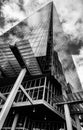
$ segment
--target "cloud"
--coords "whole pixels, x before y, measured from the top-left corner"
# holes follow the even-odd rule
[[[24,12],[20,10],[19,6],[15,3],[9,3],[5,4],[2,8],[2,9],[4,16],[7,20],[8,21],[10,19],[15,19],[20,21],[21,20],[25,17],[25,16]]]
[[[66,34],[70,34],[73,39],[77,37],[80,38],[83,36],[81,35],[80,37],[78,30],[79,28],[79,32],[80,31],[83,32],[83,28],[82,31],[80,30],[81,28],[80,29],[80,24],[83,24],[83,23],[78,23],[78,25],[76,25],[76,22],[79,21],[80,18],[80,21],[83,21],[83,4],[82,0],[77,1],[79,0],[68,0],[70,1],[66,0],[54,0],[56,5],[56,7],[60,20],[62,23],[63,29]]]
[[[60,61],[61,61],[64,72],[67,82],[68,82],[76,89],[74,90],[79,89],[81,89],[81,85],[78,77],[74,63],[71,55],[74,54],[76,54],[80,52],[80,48],[82,47],[82,42],[80,41],[79,43],[79,39],[75,39],[73,42],[71,39],[69,34],[69,36],[64,34],[63,27],[62,29],[61,23],[58,18],[58,16],[56,12],[56,8],[54,11],[54,17],[56,17],[52,20],[54,20],[53,23],[54,21],[54,26],[53,35],[54,33],[53,37],[54,43],[54,48],[58,53]],[[77,50],[74,50],[75,49]]]
[[[82,40],[74,39],[72,42],[71,39],[68,43],[68,45],[66,51],[68,53],[72,55],[77,55],[78,54],[79,56],[80,50],[83,46],[83,41]]]

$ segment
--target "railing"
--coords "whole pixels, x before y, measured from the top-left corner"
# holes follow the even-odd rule
[[[67,97],[60,95],[61,96],[56,96],[55,101],[56,104],[58,105],[62,105],[66,103],[69,104],[74,104],[79,103],[77,104],[83,103],[83,90],[81,91],[80,91],[73,93],[67,94]]]
[[[47,77],[42,77],[40,78],[39,78],[31,80],[26,81],[22,83],[23,86],[26,91],[33,101],[42,100],[44,100],[52,107],[57,111],[58,111],[58,112],[63,114],[64,113],[63,108],[64,107],[58,106],[58,108],[55,102],[56,96],[54,95],[61,95],[61,92],[57,89],[57,85],[56,87]],[[23,102],[27,102],[29,101],[27,97],[22,91],[23,90],[19,89],[15,98],[14,102],[16,103]],[[9,94],[11,90],[13,85],[9,86],[2,87],[1,89],[0,89],[4,96],[7,97]],[[0,102],[1,104],[2,106],[2,102]]]
[[[57,106],[55,102],[55,97],[56,99],[55,95],[55,91],[54,93],[52,89],[50,90],[46,85],[45,92],[44,100],[47,102],[54,108],[59,112],[63,114],[64,114],[64,111],[63,106]]]

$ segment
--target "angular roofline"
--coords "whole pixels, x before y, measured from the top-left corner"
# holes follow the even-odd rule
[[[2,33],[0,36],[1,37],[2,36],[10,30],[12,29],[20,23],[33,15],[33,14],[41,9],[50,3],[54,2],[52,1],[54,0],[49,0],[51,1],[47,2],[40,7],[39,7],[33,12],[25,18],[20,21],[10,28]]]

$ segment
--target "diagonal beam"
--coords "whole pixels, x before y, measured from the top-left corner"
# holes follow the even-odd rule
[[[4,100],[6,100],[6,98],[0,91],[0,97]]]
[[[26,69],[24,69],[26,68],[22,69],[13,87],[4,105],[1,111],[0,116],[0,130],[1,130],[7,116],[9,112],[14,100],[19,88],[24,77],[26,73]]]
[[[26,96],[32,105],[33,105],[33,102],[31,98],[24,88],[23,87],[21,84],[20,87],[23,92]]]
[[[30,76],[30,73],[24,60],[16,44],[12,45],[10,45],[10,48],[14,55],[21,67],[22,68],[26,68],[27,70],[27,72]]]

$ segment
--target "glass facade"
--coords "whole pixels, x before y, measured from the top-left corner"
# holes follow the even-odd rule
[[[5,33],[1,36],[0,37],[0,64],[1,68],[7,77],[14,77],[20,72],[21,68],[12,52],[10,48],[10,46],[12,46],[16,44],[22,56],[25,61],[25,62],[29,69],[29,72],[33,75],[37,75],[41,74],[41,71],[39,66],[35,57],[37,57],[46,56],[47,48],[47,44],[48,34],[50,18],[51,7],[52,3],[49,3],[44,7],[40,9],[36,12],[34,13],[29,17],[28,17],[21,22],[17,25]]]

